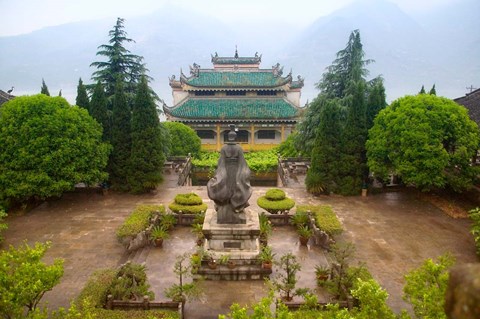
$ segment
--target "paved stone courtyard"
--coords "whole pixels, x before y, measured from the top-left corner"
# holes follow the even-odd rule
[[[60,306],[68,307],[69,303],[79,292],[90,274],[96,269],[115,266],[130,258],[136,261],[145,262],[148,268],[149,280],[158,300],[164,300],[163,289],[175,281],[172,270],[176,255],[194,250],[194,236],[187,227],[177,227],[166,241],[163,249],[151,248],[129,256],[115,238],[115,230],[136,205],[158,203],[168,204],[177,193],[195,192],[207,200],[209,207],[214,208],[207,196],[205,187],[169,187],[167,183],[152,194],[138,196],[112,193],[105,196],[97,193],[68,193],[58,200],[46,203],[23,215],[8,216],[9,229],[5,234],[7,244],[19,245],[24,239],[31,243],[38,241],[52,241],[52,246],[47,255],[47,263],[54,258],[63,258],[65,262],[65,273],[60,284],[43,297],[52,309]],[[433,206],[421,200],[412,192],[393,192],[363,197],[350,197],[330,196],[312,197],[300,188],[286,188],[287,195],[296,200],[297,204],[331,204],[344,225],[345,231],[340,240],[353,241],[357,249],[356,258],[366,263],[373,275],[390,294],[389,304],[397,311],[406,306],[401,298],[404,274],[409,270],[420,265],[425,258],[434,258],[448,251],[456,257],[458,262],[476,262],[476,258],[473,239],[469,233],[469,221],[450,218]],[[226,313],[231,303],[248,304],[257,301],[267,294],[262,281],[234,282],[217,282],[207,281],[202,283],[205,293],[202,300],[187,302],[186,318],[215,318],[218,313]],[[314,265],[325,263],[325,252],[316,246],[300,247],[294,229],[287,227],[275,227],[270,243],[278,257],[289,251],[293,252],[303,264],[298,286],[314,288]],[[254,186],[254,193],[250,202],[252,209],[258,209],[255,200],[269,188]],[[329,296],[320,294],[321,299]]]

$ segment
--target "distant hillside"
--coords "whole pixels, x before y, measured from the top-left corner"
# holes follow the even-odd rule
[[[245,20],[242,24],[228,25],[211,17],[169,5],[157,11],[139,18],[126,20],[125,26],[128,35],[137,42],[127,46],[133,53],[144,56],[151,75],[154,79],[153,88],[167,103],[171,103],[171,91],[168,85],[168,76],[174,74],[178,77],[181,67],[185,74],[189,73],[188,66],[195,62],[204,67],[211,67],[210,54],[217,52],[221,55],[232,55],[237,44],[240,55],[252,55],[256,52],[263,54],[262,67],[268,68],[277,62],[281,62],[287,73],[293,68],[293,75],[302,75],[305,79],[302,102],[313,99],[318,93],[313,84],[320,80],[325,69],[335,58],[335,53],[344,48],[351,30],[360,29],[366,58],[376,60],[369,66],[371,78],[381,74],[385,78],[388,100],[407,94],[416,94],[423,83],[428,90],[435,82],[438,94],[453,98],[464,95],[468,85],[480,86],[480,20],[478,16],[480,5],[479,0],[464,0],[451,7],[445,7],[425,15],[409,16],[395,5],[385,0],[360,0],[327,16],[320,18],[304,30],[299,30],[278,20],[253,21]],[[43,76],[52,94],[57,94],[60,89],[70,102],[74,101],[79,76],[88,84],[93,69],[88,66],[99,58],[95,56],[98,46],[108,41],[108,32],[114,24],[115,20],[100,20],[68,24],[47,28],[25,35],[10,37],[0,37],[0,89],[6,90],[15,85],[15,94],[30,94],[39,92]]]

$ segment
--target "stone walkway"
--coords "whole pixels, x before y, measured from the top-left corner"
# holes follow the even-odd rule
[[[406,192],[380,194],[366,197],[341,197],[337,196],[311,197],[300,188],[284,189],[299,204],[331,204],[344,224],[345,232],[341,239],[355,242],[357,250],[357,259],[365,262],[374,276],[391,295],[389,303],[397,312],[405,306],[401,298],[404,274],[409,270],[420,265],[425,258],[436,257],[448,251],[456,257],[458,262],[477,262],[472,236],[468,233],[470,221],[451,219],[429,204],[418,199],[414,193]],[[60,306],[68,307],[70,300],[78,294],[90,274],[96,269],[116,266],[126,259],[125,251],[115,238],[114,231],[137,204],[163,203],[167,205],[177,193],[194,192],[207,199],[205,187],[172,188],[160,187],[155,193],[139,196],[124,194],[70,193],[57,200],[46,203],[26,214],[8,217],[9,228],[5,235],[7,244],[19,245],[24,239],[31,243],[38,241],[52,241],[52,248],[48,251],[46,261],[56,258],[65,258],[65,273],[60,284],[43,297],[52,309]],[[201,301],[187,302],[187,318],[215,318],[217,313],[225,313],[233,301],[244,305],[257,301],[266,294],[263,282],[203,282],[205,295]],[[175,281],[172,270],[176,254],[194,249],[194,237],[187,228],[179,227],[174,230],[163,249],[147,249],[135,258],[145,261],[149,270],[149,278],[158,300],[163,300],[163,289]],[[278,257],[288,251],[294,252],[304,265],[298,286],[314,287],[313,265],[324,262],[324,252],[316,247],[299,247],[295,232],[290,227],[277,227],[270,241]],[[251,203],[252,209],[258,209],[255,200],[269,188],[255,187]]]

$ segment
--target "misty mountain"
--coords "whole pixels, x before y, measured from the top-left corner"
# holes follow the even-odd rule
[[[472,84],[478,87],[480,83],[480,42],[478,13],[480,9],[478,1],[470,0],[454,7],[446,7],[424,15],[410,16],[386,0],[360,0],[325,17],[321,17],[308,27],[302,30],[274,19],[227,24],[209,16],[183,9],[170,4],[157,11],[144,16],[125,20],[125,29],[129,37],[137,42],[125,45],[132,53],[143,56],[151,75],[156,80],[151,84],[160,97],[171,104],[171,92],[168,82],[168,76],[179,75],[181,69],[188,75],[188,66],[195,62],[204,67],[211,67],[210,56],[216,52],[220,55],[233,55],[237,45],[240,55],[263,54],[262,67],[267,69],[279,61],[287,71],[293,68],[293,75],[302,75],[305,79],[302,103],[315,97],[318,93],[313,84],[319,81],[325,69],[335,58],[335,53],[344,48],[351,30],[360,29],[366,58],[376,60],[369,67],[371,78],[380,75],[384,76],[389,100],[408,94],[416,94],[423,83],[428,90],[435,82],[438,93],[452,98],[464,95],[466,86]],[[104,58],[95,56],[99,45],[107,43],[109,31],[115,23],[114,19],[108,19],[67,24],[43,29],[24,35],[0,38],[0,88],[6,90],[15,85],[15,94],[32,94],[40,91],[42,76],[54,96],[61,89],[64,96],[73,102],[76,95],[76,87],[79,76],[88,84],[94,69],[89,67],[90,63]]]

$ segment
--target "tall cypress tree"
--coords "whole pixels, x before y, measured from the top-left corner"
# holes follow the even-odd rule
[[[109,168],[109,179],[113,189],[125,191],[129,190],[128,179],[131,150],[131,113],[126,98],[121,79],[118,79],[115,89],[115,93],[113,99],[112,122],[111,133],[111,144],[113,148],[109,161],[108,170]]]
[[[420,89],[419,94],[426,94],[426,92],[424,86],[425,85],[422,85],[421,90]]]
[[[383,83],[383,79],[381,77],[377,77],[369,83],[368,95],[367,104],[367,129],[370,129],[373,125],[374,119],[379,112],[387,106],[386,99],[385,88]]]
[[[77,88],[77,94],[76,101],[76,105],[83,108],[87,110],[89,110],[89,102],[90,104],[89,98],[87,93],[86,88],[81,78],[79,78],[79,82]]]
[[[143,57],[131,53],[124,45],[127,43],[135,41],[127,37],[127,33],[124,29],[124,19],[117,17],[117,21],[113,29],[109,31],[109,44],[99,45],[97,55],[105,57],[108,61],[100,61],[94,62],[89,65],[98,68],[92,75],[92,79],[96,81],[100,81],[105,87],[107,98],[111,98],[114,94],[117,80],[121,81],[124,87],[125,92],[129,98],[134,96],[136,89],[141,77],[147,70],[143,61]]]
[[[42,81],[41,92],[39,93],[47,95],[48,96],[50,96],[50,94],[47,86],[43,78],[42,77]]]
[[[162,138],[160,128],[160,123],[153,98],[151,97],[147,79],[142,76],[137,92],[132,112],[132,149],[130,161],[130,170],[129,183],[131,187],[131,191],[135,193],[142,193],[154,189],[162,180],[162,170],[165,157],[163,151]]]
[[[436,95],[436,93],[435,84],[434,84],[429,92],[430,95]]]
[[[318,99],[318,103],[321,104],[321,110],[319,113],[319,124],[311,157],[311,166],[307,173],[305,182],[307,191],[313,194],[336,192],[338,185],[336,181],[339,174],[338,156],[339,154],[338,147],[341,143],[341,133],[343,129],[343,111],[338,99],[328,99],[323,97]]]
[[[95,119],[102,125],[103,129],[103,134],[102,136],[104,141],[110,141],[111,134],[111,123],[109,114],[107,108],[108,101],[102,84],[98,82],[95,87],[90,104],[89,111],[90,115]]]

